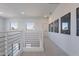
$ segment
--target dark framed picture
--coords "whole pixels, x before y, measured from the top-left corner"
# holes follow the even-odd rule
[[[79,36],[79,8],[77,8],[76,11],[76,35]]]
[[[54,32],[59,33],[59,19],[58,19],[54,21]]]
[[[69,13],[61,17],[61,33],[66,34],[70,34],[71,24],[70,26],[71,18],[71,13]]]
[[[49,23],[49,32],[51,32],[51,28]]]
[[[49,32],[53,32],[53,22],[49,24]]]
[[[53,21],[51,24],[51,32],[53,32]]]

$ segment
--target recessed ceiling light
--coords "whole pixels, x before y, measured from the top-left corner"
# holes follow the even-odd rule
[[[24,12],[21,12],[21,14],[24,14]]]
[[[46,18],[48,16],[43,16]]]

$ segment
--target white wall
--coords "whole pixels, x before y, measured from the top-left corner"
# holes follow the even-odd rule
[[[6,30],[10,30],[10,23],[12,22],[16,22],[17,24],[17,28],[18,26],[17,30],[23,30],[21,31],[26,30],[27,25],[25,24],[30,23],[34,23],[35,24],[34,28],[35,26],[35,30],[42,31],[48,31],[48,20],[46,19],[26,19],[28,18],[24,19],[21,19],[17,18],[13,19],[9,18],[11,19],[7,19],[6,24]]]
[[[57,33],[49,32],[49,38],[53,41],[61,48],[69,55],[79,55],[79,45],[78,47],[79,43],[79,36],[76,36],[76,8],[79,7],[79,4],[75,3],[77,4],[71,3],[69,4],[60,4],[56,9],[52,15],[50,20],[49,18],[49,23],[50,23],[55,20],[58,19],[59,19],[59,22],[60,20],[60,18],[66,14],[70,12],[71,12],[71,35],[61,34],[60,30],[59,33]],[[59,26],[59,31],[60,29],[60,24]],[[61,23],[62,22],[60,22],[60,23]]]

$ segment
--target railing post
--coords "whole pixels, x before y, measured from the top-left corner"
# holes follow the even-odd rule
[[[5,56],[8,56],[7,51],[7,32],[5,32]]]

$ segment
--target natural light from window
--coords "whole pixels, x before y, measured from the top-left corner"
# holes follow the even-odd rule
[[[11,22],[11,30],[13,30],[17,29],[17,23],[15,22]]]
[[[34,27],[34,23],[27,23],[27,30],[34,30],[35,28]]]

